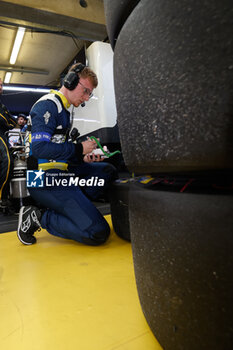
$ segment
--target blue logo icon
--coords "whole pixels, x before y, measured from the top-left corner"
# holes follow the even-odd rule
[[[44,187],[44,176],[45,172],[41,169],[39,170],[28,170],[27,173],[27,187],[32,187],[36,188],[40,187]]]

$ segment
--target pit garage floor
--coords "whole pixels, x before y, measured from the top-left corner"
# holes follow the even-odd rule
[[[118,237],[111,228],[111,237],[105,245],[98,247],[90,247],[71,241],[51,236],[44,230],[36,233],[37,244],[30,246],[24,246],[18,241],[15,231],[0,234],[0,349],[5,350],[131,350],[158,350],[162,349],[151,332],[142,313],[137,293],[134,275],[131,244]],[[111,226],[111,218],[108,214],[106,217]]]

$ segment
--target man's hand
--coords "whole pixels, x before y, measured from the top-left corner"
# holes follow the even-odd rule
[[[83,150],[83,154],[86,155],[90,153],[95,149],[96,149],[97,145],[95,141],[93,140],[88,139],[88,140],[82,142]]]
[[[83,159],[85,163],[86,161],[87,163],[96,162],[100,162],[104,160],[104,156],[103,158],[99,153],[98,155],[90,154],[86,154]]]

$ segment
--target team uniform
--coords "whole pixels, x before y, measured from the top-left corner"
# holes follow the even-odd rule
[[[109,225],[90,200],[95,200],[104,195],[109,183],[116,177],[116,170],[112,165],[104,162],[86,163],[83,160],[83,149],[81,143],[75,144],[68,141],[71,124],[70,119],[69,105],[67,99],[59,92],[55,92],[44,96],[33,106],[30,115],[31,125],[28,126],[28,130],[31,134],[31,158],[34,162],[27,161],[30,169],[38,169],[47,173],[58,174],[62,174],[71,173],[78,177],[87,180],[93,178],[104,179],[104,186],[89,186],[81,187],[77,186],[67,187],[58,186],[35,188],[28,188],[33,199],[45,209],[40,220],[40,225],[50,233],[50,234],[64,238],[72,239],[79,242],[91,245],[98,245],[104,243],[108,237],[110,232]],[[30,166],[30,162],[35,165]]]
[[[0,102],[0,198],[3,204],[8,199],[9,191],[9,186],[10,174],[12,170],[12,164],[13,164],[10,153],[9,149],[8,138],[6,132],[14,128],[17,123],[5,106]]]

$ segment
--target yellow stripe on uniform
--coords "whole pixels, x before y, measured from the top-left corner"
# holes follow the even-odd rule
[[[12,124],[9,124],[8,120],[0,113],[0,115],[6,122],[8,126],[12,126]]]
[[[46,170],[54,169],[67,170],[68,164],[61,162],[50,162],[46,163],[39,163],[38,166],[39,171],[41,169],[45,171]]]
[[[0,189],[0,198],[1,200],[2,193],[2,189],[3,191],[4,186],[7,181],[9,175],[10,167],[10,157],[7,145],[6,144],[2,137],[0,137],[0,141],[2,141],[6,149],[6,151],[8,159],[8,165],[6,178],[1,188]]]
[[[61,99],[64,107],[67,109],[69,108],[71,104],[69,103],[67,99],[60,91],[52,90],[49,92],[59,96]]]
[[[10,121],[6,119],[8,118],[4,117],[4,115],[0,113],[0,116],[4,119],[8,126],[13,127],[17,125],[17,122],[12,120],[12,118]]]

